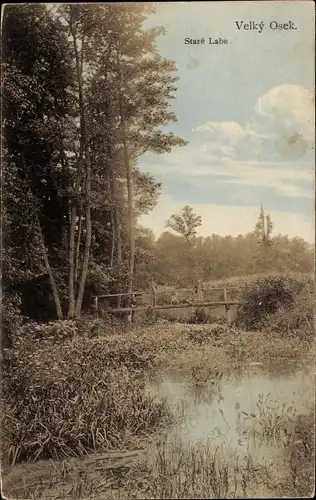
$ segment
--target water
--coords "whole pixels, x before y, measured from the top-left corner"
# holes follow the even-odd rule
[[[297,415],[308,414],[315,405],[315,377],[312,368],[296,361],[276,360],[267,366],[257,363],[247,365],[228,375],[216,374],[204,369],[204,374],[189,373],[161,373],[148,383],[147,390],[149,394],[157,398],[165,398],[175,417],[176,423],[168,432],[165,438],[169,448],[187,450],[198,444],[206,445],[221,450],[221,454],[227,458],[229,456],[241,463],[249,457],[260,467],[269,467],[284,462],[284,447],[293,433]],[[150,456],[155,459],[155,453],[153,448]]]

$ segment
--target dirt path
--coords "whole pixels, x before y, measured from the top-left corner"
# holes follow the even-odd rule
[[[120,478],[123,478],[144,459],[144,448],[127,451],[117,451],[93,454],[80,459],[72,458],[65,460],[55,461],[51,460],[32,463],[20,464],[13,467],[6,467],[3,471],[3,489],[5,494],[10,500],[19,498],[28,499],[36,498],[47,499],[82,498],[86,496],[90,498],[105,498],[104,494],[108,488],[120,483]]]

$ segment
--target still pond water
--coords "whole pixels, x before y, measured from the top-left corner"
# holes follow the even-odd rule
[[[240,369],[229,374],[214,373],[211,369],[193,370],[188,373],[159,373],[148,382],[147,389],[148,393],[159,400],[165,398],[177,421],[165,436],[165,450],[188,450],[197,445],[205,445],[219,451],[226,460],[230,457],[236,464],[236,458],[242,465],[251,455],[251,461],[259,466],[271,470],[276,467],[280,477],[280,466],[286,458],[284,453],[286,442],[293,433],[297,415],[307,415],[315,405],[315,376],[312,364],[305,361],[280,359],[272,361],[268,366],[258,363],[243,365]],[[157,460],[157,442],[148,454],[147,460]]]

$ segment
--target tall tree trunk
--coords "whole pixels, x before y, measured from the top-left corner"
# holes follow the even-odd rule
[[[116,237],[117,255],[117,265],[121,267],[122,261],[122,243],[121,234],[120,221],[119,208],[117,203],[116,201],[115,212],[115,224],[116,230],[115,228],[116,233]]]
[[[103,163],[105,182],[105,192],[107,196],[111,201],[111,244],[110,263],[110,267],[112,270],[114,266],[115,244],[115,240],[116,236],[115,229],[115,217],[116,195],[116,184],[114,176],[114,169],[111,163],[111,146],[109,145],[107,146],[104,139],[103,144],[104,156],[105,160]]]
[[[67,316],[71,319],[74,315],[75,305],[75,301],[74,278],[74,251],[75,241],[76,219],[76,208],[74,205],[71,210],[70,232],[69,237],[69,244],[68,261],[69,265],[68,280],[68,312]]]
[[[117,192],[117,188],[114,168],[112,165],[111,170],[111,186],[113,201],[114,223],[116,243],[116,250],[117,248],[116,256],[116,260],[117,266],[120,266],[122,262],[122,246],[120,226],[119,203]]]
[[[78,273],[79,268],[80,250],[81,241],[82,227],[82,214],[80,210],[78,232],[76,248],[75,265],[75,270],[74,275],[75,283],[77,283]],[[81,209],[82,211],[82,206]]]
[[[114,208],[114,223],[116,243],[116,264],[118,269],[120,269],[122,262],[122,245],[121,236],[120,221],[119,206],[119,202],[117,194],[117,187],[116,182],[115,171],[113,166],[111,166],[111,185],[112,193]],[[121,307],[121,298],[119,295],[117,298],[117,307]]]
[[[125,112],[122,91],[122,80],[120,70],[120,64],[119,55],[117,51],[117,62],[119,75],[119,108],[121,123],[124,159],[125,173],[126,173],[128,206],[128,222],[129,244],[129,255],[128,278],[128,292],[130,300],[133,289],[134,264],[135,260],[135,245],[134,226],[133,203],[132,180],[131,170],[129,158],[128,145],[126,128]]]
[[[132,180],[129,158],[128,147],[126,137],[126,132],[124,116],[123,106],[121,101],[120,108],[123,131],[123,138],[124,160],[125,172],[126,172],[128,203],[128,218],[129,240],[129,257],[128,280],[128,293],[131,294],[133,290],[133,277],[134,273],[135,251],[134,223],[133,210]]]
[[[57,287],[49,261],[47,251],[44,240],[44,238],[40,223],[39,218],[37,218],[37,223],[40,242],[43,258],[46,270],[48,274],[52,291],[53,296],[56,309],[57,317],[59,320],[63,319],[63,315],[60,301]]]
[[[68,283],[68,318],[73,318],[75,311],[75,290],[76,274],[78,267],[78,258],[75,259],[75,238],[76,228],[77,210],[76,201],[72,205],[70,219],[69,247],[68,262],[69,262]],[[75,195],[79,197],[80,191],[83,157],[82,144],[80,150],[77,173],[75,184]],[[81,212],[80,214],[80,221],[81,219]],[[78,237],[79,240],[79,234]]]
[[[190,238],[185,236],[185,238],[189,247],[190,255],[191,256],[192,268],[193,271],[195,284],[198,284],[200,280],[200,269],[197,263],[196,255],[195,253],[195,249]]]
[[[74,247],[75,241],[76,219],[77,212],[76,209],[76,204],[70,199],[69,206],[69,235],[66,236],[68,251],[68,308],[67,317],[72,318],[74,314],[75,297],[74,282]],[[77,172],[75,181],[74,192],[76,197],[79,193],[80,179],[81,175],[82,153],[82,148],[80,148],[80,161],[77,155]],[[63,142],[62,140],[60,151],[61,161],[65,174],[69,174],[67,161],[64,148]]]
[[[111,211],[111,229],[112,235],[111,248],[110,263],[110,267],[112,270],[114,266],[114,262],[115,244],[115,228],[114,213],[114,209],[112,206]]]
[[[82,266],[80,279],[75,307],[75,317],[79,317],[81,312],[84,291],[87,277],[91,245],[92,232],[91,215],[91,203],[90,199],[91,193],[91,161],[87,127],[84,103],[83,82],[83,63],[84,39],[82,39],[81,56],[78,50],[76,33],[71,21],[70,28],[72,33],[76,68],[78,85],[79,103],[81,139],[84,147],[85,165],[85,213],[86,233],[84,250]]]

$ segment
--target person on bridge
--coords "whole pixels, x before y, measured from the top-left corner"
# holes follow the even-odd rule
[[[196,302],[204,302],[203,287],[202,281],[199,279],[196,286],[195,287],[195,298]]]
[[[171,298],[171,304],[179,304],[180,300],[179,302],[179,298],[177,290],[175,290],[175,291]]]
[[[153,307],[157,306],[156,305],[156,295],[158,288],[156,284],[152,278],[150,281],[149,291],[150,299],[150,305]]]

